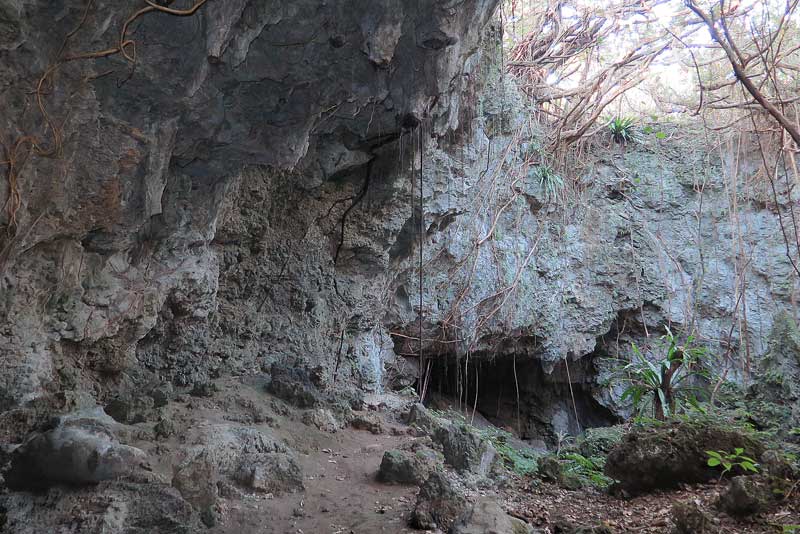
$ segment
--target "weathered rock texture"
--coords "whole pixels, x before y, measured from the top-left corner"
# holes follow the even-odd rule
[[[752,359],[764,354],[774,312],[788,307],[797,289],[773,210],[755,190],[730,191],[722,177],[734,167],[677,143],[651,142],[623,153],[617,146],[556,198],[547,195],[536,174],[546,159],[541,139],[497,61],[480,61],[479,40],[498,0],[395,0],[297,1],[210,0],[188,17],[148,11],[131,21],[123,38],[135,42],[135,64],[115,52],[124,24],[138,7],[119,0],[104,2],[0,0],[0,131],[5,148],[0,223],[0,435],[5,443],[18,443],[51,413],[103,404],[128,423],[154,416],[149,403],[130,404],[139,393],[150,392],[154,408],[171,385],[203,395],[214,377],[301,367],[313,388],[400,386],[414,381],[420,314],[426,355],[469,364],[450,392],[472,400],[475,373],[489,373],[497,383],[479,390],[479,409],[513,422],[525,437],[570,430],[610,417],[597,403],[616,409],[615,392],[596,388],[597,356],[618,353],[634,338],[647,350],[665,322],[686,330],[696,326],[703,341]],[[735,170],[748,177],[756,171],[742,158]],[[188,0],[169,4],[175,9],[190,7]],[[441,385],[455,382],[451,373],[440,378]]]
[[[31,1],[0,0],[0,136],[4,149],[0,197],[0,431],[3,443],[19,443],[52,414],[104,404],[125,424],[156,417],[155,404],[169,401],[169,383],[201,397],[211,392],[209,380],[224,374],[269,373],[272,363],[304,363],[316,388],[339,385],[379,388],[382,362],[394,353],[381,319],[392,276],[391,253],[412,210],[395,204],[409,188],[397,170],[400,146],[420,139],[418,126],[424,122],[427,134],[443,134],[457,126],[461,93],[476,62],[479,39],[499,0],[351,0],[339,2],[299,1],[210,0],[186,17],[148,8],[144,2]],[[106,502],[90,520],[108,532],[193,532],[196,516],[186,518],[189,500],[207,524],[212,523],[217,477],[227,477],[258,491],[293,491],[303,487],[299,471],[289,453],[277,451],[221,468],[219,455],[204,449],[177,466],[172,489],[152,489],[141,502],[130,502],[131,489],[101,482],[96,499]],[[48,531],[84,493],[54,489],[41,499],[7,494],[8,520],[16,528],[28,507],[48,507],[32,531]],[[191,8],[190,0],[178,0],[169,9]],[[105,439],[102,430],[80,439]],[[169,510],[142,510],[163,504]]]
[[[110,386],[119,392],[163,380],[189,386],[219,372],[249,372],[271,358],[300,358],[337,369],[329,374],[374,384],[382,350],[391,353],[391,342],[380,324],[380,308],[385,299],[389,252],[408,216],[389,203],[399,185],[393,174],[397,141],[423,121],[440,134],[455,126],[465,73],[497,0],[455,2],[376,0],[348,2],[211,0],[189,17],[157,12],[144,13],[131,23],[124,38],[135,41],[135,64],[116,53],[86,60],[74,57],[117,47],[124,22],[135,10],[128,2],[48,2],[21,2],[0,1],[0,78],[3,140],[14,162],[13,186],[0,189],[2,236],[0,270],[0,350],[4,367],[0,384],[0,411],[34,405],[63,409],[105,397]],[[58,149],[48,158],[30,149],[35,146]],[[367,216],[357,215],[363,205],[374,207]],[[30,93],[42,79],[40,98]]]

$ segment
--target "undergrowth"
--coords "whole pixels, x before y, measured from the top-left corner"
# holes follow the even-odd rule
[[[568,452],[561,455],[563,463],[562,467],[565,473],[577,477],[583,486],[593,486],[604,489],[610,486],[614,480],[604,474],[605,461],[605,457],[599,456],[586,457],[579,453],[575,452]]]
[[[522,476],[534,474],[538,471],[538,460],[541,458],[542,454],[530,448],[516,448],[509,443],[509,439],[513,437],[510,433],[496,428],[489,428],[487,429],[476,429],[479,435],[491,443],[496,450],[498,455],[506,468],[515,473]]]

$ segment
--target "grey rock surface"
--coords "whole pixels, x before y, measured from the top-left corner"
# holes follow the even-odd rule
[[[769,504],[772,497],[771,489],[767,480],[758,476],[736,476],[731,479],[729,485],[720,495],[719,504],[720,509],[732,516],[737,517],[749,516],[763,511]]]
[[[533,534],[537,532],[528,524],[507,514],[495,500],[484,498],[477,502],[455,522],[450,531],[451,534]]]
[[[203,527],[191,505],[182,499],[179,492],[165,483],[101,482],[97,487],[79,489],[67,488],[53,488],[43,494],[15,493],[0,495],[0,502],[5,514],[5,530],[17,534],[40,534],[46,532],[103,532],[109,534],[192,534],[202,531]]]
[[[496,451],[490,442],[480,437],[474,429],[462,424],[450,424],[436,430],[433,436],[434,441],[440,444],[447,464],[460,471],[467,471],[478,475],[485,476],[490,472],[496,456]]]
[[[157,378],[187,387],[223,370],[241,373],[284,355],[332,367],[337,345],[341,361],[336,378],[378,385],[377,358],[392,345],[374,312],[385,291],[385,280],[373,278],[386,262],[374,257],[370,273],[361,267],[362,251],[384,255],[393,243],[390,223],[379,244],[363,246],[352,232],[366,221],[354,214],[352,226],[341,219],[354,210],[365,175],[388,191],[396,189],[388,177],[397,140],[423,121],[439,134],[455,127],[466,65],[477,52],[481,32],[498,0],[471,0],[457,4],[418,0],[257,2],[253,1],[209,2],[187,18],[151,11],[136,17],[127,30],[136,50],[135,66],[120,53],[75,60],[116,43],[132,7],[121,1],[92,4],[2,1],[0,11],[12,31],[1,33],[0,105],[10,111],[0,121],[10,144],[33,137],[43,149],[55,148],[56,158],[42,157],[23,141],[13,191],[0,187],[0,205],[15,207],[0,214],[0,286],[2,290],[0,348],[5,363],[0,385],[1,410],[36,404],[63,410],[57,393],[64,389],[90,391],[104,403],[112,377],[121,379],[114,393],[127,393]],[[43,112],[27,112],[31,89],[46,72]],[[48,121],[59,125],[55,139]],[[399,231],[403,214],[393,216]]]
[[[41,432],[33,432],[10,456],[10,467],[4,475],[6,485],[13,490],[42,490],[59,484],[76,485],[86,485],[124,477],[138,477],[139,481],[147,480],[147,456],[144,451],[120,443],[106,418],[90,413],[62,418],[54,428]]]
[[[377,476],[379,481],[386,483],[411,484],[421,485],[426,480],[432,469],[436,467],[435,464],[431,465],[429,458],[422,454],[409,451],[393,450],[389,450],[384,453]]]
[[[450,526],[466,509],[467,503],[464,497],[447,476],[439,472],[433,472],[422,485],[417,497],[417,501],[410,517],[410,523],[412,527],[425,530],[432,530],[437,528],[446,531]]]

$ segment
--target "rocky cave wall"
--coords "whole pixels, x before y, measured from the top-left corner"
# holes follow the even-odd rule
[[[342,375],[375,382],[375,370],[358,363],[357,351],[373,353],[389,340],[378,330],[376,307],[386,293],[375,273],[384,270],[394,234],[407,216],[387,202],[398,185],[386,179],[396,141],[423,121],[440,134],[455,126],[466,64],[477,52],[480,35],[498,0],[436,1],[209,1],[188,17],[153,11],[140,14],[119,37],[133,10],[128,2],[37,1],[4,0],[0,2],[0,106],[7,111],[0,120],[6,159],[16,162],[0,192],[0,231],[0,352],[4,371],[0,380],[0,408],[6,421],[96,404],[167,380],[186,386],[224,372],[248,372],[272,355],[318,363],[342,352]],[[370,230],[370,244],[353,243],[351,222],[344,224],[347,252],[339,253],[343,216],[353,203],[373,205],[375,219],[359,217],[359,232]],[[112,50],[125,38],[135,43],[135,62]],[[370,192],[360,195],[365,178]]]
[[[722,178],[731,165],[675,142],[608,150],[565,197],[550,198],[532,172],[542,137],[496,59],[491,38],[481,54],[479,38],[496,5],[496,0],[297,2],[210,1],[189,18],[151,12],[135,20],[129,36],[137,42],[135,66],[118,55],[58,63],[57,58],[102,49],[115,42],[130,6],[114,1],[85,11],[84,2],[0,2],[1,105],[17,112],[1,117],[6,146],[31,132],[53,143],[30,91],[52,64],[43,101],[63,140],[60,158],[30,157],[18,176],[21,205],[13,220],[3,212],[0,349],[4,364],[0,395],[5,421],[30,418],[87,406],[167,382],[189,387],[221,375],[267,372],[275,361],[309,368],[320,386],[371,389],[412,385],[417,373],[419,294],[419,180],[421,175],[424,224],[422,301],[424,354],[446,358],[516,358],[522,369],[529,427],[574,430],[592,421],[575,421],[565,397],[569,382],[615,410],[614,394],[598,386],[603,369],[599,356],[612,355],[669,323],[679,328],[695,324],[705,341],[724,352],[736,303],[738,231],[731,218],[731,197]],[[747,329],[733,328],[731,339],[737,354],[745,336],[753,355],[763,354],[774,313],[789,308],[796,287],[772,210],[745,191],[739,216],[751,256],[747,298]],[[78,28],[62,50],[61,37]],[[555,395],[535,395],[550,384]],[[0,203],[6,204],[10,190],[1,190]],[[6,431],[9,442],[22,434]]]
[[[786,255],[777,214],[754,177],[757,171],[756,154],[741,149],[738,160],[705,149],[664,123],[665,139],[651,138],[623,147],[606,138],[595,145],[594,162],[557,196],[550,195],[535,172],[548,162],[540,157],[544,139],[511,82],[493,70],[467,137],[452,147],[443,141],[426,154],[424,163],[427,236],[423,246],[423,351],[436,366],[466,365],[470,358],[486,362],[485,389],[492,389],[493,378],[513,355],[517,362],[536,361],[519,379],[520,387],[536,393],[529,394],[523,416],[529,428],[547,429],[542,419],[550,419],[550,429],[574,431],[595,424],[607,414],[597,405],[595,415],[573,408],[565,383],[620,415],[629,410],[617,402],[625,385],[605,386],[616,357],[631,358],[631,341],[652,357],[664,354],[659,339],[668,325],[679,337],[691,332],[716,358],[717,369],[728,368],[727,379],[742,380],[747,365],[754,373],[771,350],[769,339],[776,318],[785,312],[796,319],[795,300],[798,280]],[[400,354],[418,355],[419,275],[413,266],[394,279],[394,298],[385,317]],[[462,380],[469,371],[449,372],[450,380]],[[475,385],[468,379],[459,389],[474,391]],[[504,372],[506,383],[513,383],[512,374]],[[485,395],[501,394],[496,387]]]

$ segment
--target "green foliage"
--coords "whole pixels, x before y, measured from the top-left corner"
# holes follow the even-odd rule
[[[598,456],[587,457],[575,452],[564,453],[561,457],[564,461],[563,469],[566,474],[577,477],[583,485],[590,485],[602,488],[607,488],[614,481],[603,473],[606,458]]]
[[[508,469],[522,476],[532,474],[536,472],[538,467],[538,460],[542,455],[532,449],[518,449],[509,444],[509,439],[513,436],[509,433],[495,428],[476,430],[480,436],[492,443],[504,465]]]
[[[782,534],[800,534],[800,525],[793,524],[789,524],[787,525],[778,525],[781,529]]]
[[[707,465],[711,467],[723,467],[720,478],[733,469],[734,467],[738,467],[745,471],[754,473],[758,473],[758,465],[754,459],[744,455],[744,448],[735,448],[733,452],[717,451],[705,451],[708,456]]]
[[[530,171],[532,176],[539,181],[540,186],[543,188],[545,195],[548,199],[555,199],[564,187],[564,180],[556,173],[552,167],[546,164],[542,164],[535,167]]]
[[[635,343],[630,344],[634,355],[633,361],[618,369],[615,374],[621,375],[621,379],[629,384],[620,398],[621,403],[630,400],[635,410],[641,415],[645,406],[649,404],[652,408],[652,416],[658,420],[663,420],[676,414],[679,410],[692,409],[702,412],[704,409],[697,400],[698,388],[691,386],[689,379],[694,377],[709,378],[709,374],[704,365],[709,353],[704,347],[699,347],[694,344],[694,336],[689,336],[684,344],[679,344],[676,337],[669,328],[665,327],[668,332],[661,337],[666,349],[664,357],[654,363],[645,357]]]
[[[616,426],[589,428],[577,439],[576,446],[579,452],[587,457],[600,456],[605,456],[618,444],[622,441],[626,431],[625,427],[617,424]]]
[[[608,127],[613,139],[618,143],[626,144],[636,140],[635,120],[630,117],[615,117],[608,122]]]
[[[636,344],[632,342],[632,348],[634,355],[633,361],[616,370],[615,374],[629,384],[621,396],[620,401],[630,400],[635,410],[641,415],[646,404],[652,405],[652,416],[659,421],[669,417],[688,406],[698,411],[703,410],[695,395],[697,388],[690,386],[688,380],[693,377],[709,378],[709,374],[703,365],[708,355],[706,348],[695,346],[693,336],[689,336],[684,344],[679,344],[676,337],[669,328],[665,326],[667,333],[661,338],[666,348],[664,357],[654,363],[645,357]]]

